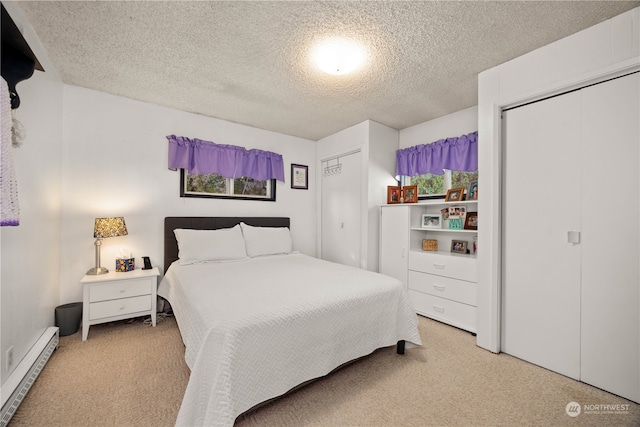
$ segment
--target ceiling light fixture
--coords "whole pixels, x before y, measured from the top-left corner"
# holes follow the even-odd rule
[[[312,56],[314,61],[321,70],[329,74],[336,75],[342,75],[354,71],[364,63],[366,56],[366,51],[362,46],[353,40],[342,38],[331,38],[320,43],[314,50]]]

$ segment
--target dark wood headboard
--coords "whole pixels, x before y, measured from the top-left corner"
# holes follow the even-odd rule
[[[252,226],[271,227],[290,227],[290,218],[284,217],[165,217],[164,226],[164,271],[166,271],[172,263],[178,259],[178,247],[174,232],[177,228],[186,229],[213,230],[233,227],[241,222],[245,223]]]

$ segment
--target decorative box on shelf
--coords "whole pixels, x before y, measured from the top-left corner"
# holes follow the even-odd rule
[[[423,251],[437,251],[438,249],[438,241],[434,239],[423,239],[422,242],[422,247]]]
[[[116,259],[116,266],[115,271],[118,272],[126,272],[131,271],[135,269],[135,258],[130,258],[128,259]]]

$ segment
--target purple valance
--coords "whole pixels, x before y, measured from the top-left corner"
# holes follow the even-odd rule
[[[168,168],[173,170],[182,168],[193,174],[208,174],[215,173],[228,178],[246,177],[258,180],[276,179],[284,182],[284,168],[282,155],[272,152],[255,149],[248,150],[238,146],[217,144],[207,141],[171,135],[167,137],[169,144]]]
[[[432,143],[419,145],[398,150],[396,154],[396,176],[415,176],[429,173],[439,175],[444,175],[444,169],[471,172],[478,170],[478,152],[477,143],[478,131],[457,137],[444,139]]]

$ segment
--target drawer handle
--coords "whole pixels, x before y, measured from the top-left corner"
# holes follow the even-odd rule
[[[122,293],[126,292],[126,289],[120,289],[119,293],[120,291],[121,295]]]
[[[433,306],[433,307],[435,311],[440,313],[444,313],[445,309],[443,307]]]
[[[120,307],[120,310],[124,310],[126,307],[126,305],[124,305]]]
[[[434,267],[437,269],[445,269],[446,265],[445,264],[441,264],[433,263]]]
[[[434,284],[433,286],[436,290],[441,291],[445,291],[445,286],[437,285]]]

